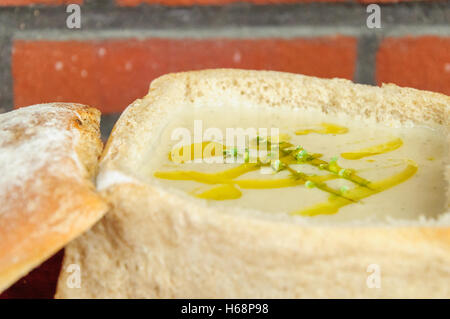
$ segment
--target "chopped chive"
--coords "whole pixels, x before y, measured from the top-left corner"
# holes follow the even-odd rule
[[[314,188],[315,186],[315,184],[309,180],[307,182],[306,180],[305,186],[308,188]]]
[[[266,140],[268,139],[258,136],[257,136],[256,139],[257,144],[264,143],[269,140]]]
[[[303,157],[307,154],[305,150],[301,150],[301,151],[297,153],[296,158],[299,159],[303,159]]]
[[[236,147],[228,149],[227,149],[223,151],[223,154],[226,156],[233,156],[233,157],[237,155],[238,153],[238,151]]]
[[[285,166],[286,165],[279,160],[274,160],[276,161],[271,161],[271,166],[274,171],[278,172],[284,168]]]
[[[311,157],[305,149],[300,149],[302,150],[295,155],[296,160],[300,162],[304,162],[311,159]]]
[[[349,187],[347,186],[343,186],[340,188],[340,192],[342,193],[346,193],[349,189]]]
[[[244,154],[244,162],[247,163],[249,162],[249,150],[250,149],[246,148]]]

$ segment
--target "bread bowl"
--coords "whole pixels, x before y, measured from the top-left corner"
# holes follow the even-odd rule
[[[450,297],[450,245],[449,182],[450,170],[448,152],[450,98],[441,94],[388,85],[377,87],[356,84],[340,79],[324,79],[278,72],[232,70],[222,69],[170,74],[153,81],[147,96],[132,103],[124,112],[115,126],[103,153],[97,178],[97,189],[112,208],[109,213],[93,228],[67,246],[64,264],[58,284],[57,298],[271,298]],[[371,191],[370,196],[328,194],[330,201],[337,196],[355,208],[342,220],[332,217],[341,214],[338,210],[319,214],[280,212],[263,209],[274,201],[278,204],[284,193],[273,196],[264,193],[258,206],[231,203],[240,196],[218,200],[195,190],[176,186],[182,178],[158,178],[157,172],[170,166],[152,163],[152,157],[163,159],[171,150],[164,136],[174,128],[171,124],[183,114],[183,110],[190,110],[200,119],[207,121],[210,107],[219,113],[209,123],[219,122],[220,117],[234,117],[234,110],[248,109],[250,121],[261,116],[266,123],[282,112],[287,112],[286,119],[293,114],[315,114],[325,120],[340,118],[361,128],[373,126],[394,135],[401,130],[426,129],[438,154],[434,174],[440,189],[430,189],[426,182],[420,192],[413,184],[426,169],[419,163],[409,170],[408,177],[383,189],[371,182],[357,186]],[[416,208],[414,213],[392,211],[380,204],[386,212],[376,215],[374,205],[366,205],[370,198],[399,189],[403,185],[413,185],[412,192],[403,194],[405,205],[411,202],[424,207],[423,214]],[[63,269],[71,264],[80,265],[82,288],[72,290],[66,285],[69,274]],[[309,196],[305,185],[312,180],[308,176],[298,185],[288,185],[302,193],[296,199],[307,200]],[[380,281],[374,286],[369,284],[373,269],[377,269]],[[351,150],[340,153],[339,162],[352,157],[356,153]],[[429,213],[426,207],[434,198],[442,202]],[[381,154],[366,146],[362,152],[375,158]],[[244,198],[246,194],[244,184],[233,181]],[[354,176],[361,177],[358,170],[352,171],[349,180],[355,185]],[[227,186],[219,192],[228,192],[229,182],[222,180],[218,184]],[[357,132],[364,143],[368,142],[363,129]],[[390,156],[403,146],[394,143]],[[385,200],[397,204],[396,196],[387,196]],[[307,129],[317,135],[321,134],[320,127]],[[323,185],[316,182],[314,191],[323,191]],[[438,193],[437,197],[420,196],[424,194]],[[184,163],[175,163],[176,169]]]
[[[100,111],[80,104],[52,103],[25,107],[0,115],[0,165],[1,171],[0,186],[0,292],[2,291],[60,249],[71,240],[93,225],[107,211],[107,205],[96,192],[93,180],[97,171],[97,163],[103,146],[99,136]]]

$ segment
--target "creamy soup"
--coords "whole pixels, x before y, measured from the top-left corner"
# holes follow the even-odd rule
[[[340,221],[367,219],[381,220],[387,217],[403,219],[415,219],[421,216],[429,218],[444,212],[445,198],[445,181],[443,177],[443,163],[446,151],[445,135],[441,127],[388,127],[365,120],[356,120],[342,115],[334,116],[312,111],[265,110],[255,109],[191,108],[180,113],[165,126],[155,144],[149,150],[141,170],[146,178],[155,180],[166,187],[177,188],[214,205],[239,207],[258,210],[274,214],[290,214],[309,218]],[[243,128],[244,138],[227,138],[227,129]]]

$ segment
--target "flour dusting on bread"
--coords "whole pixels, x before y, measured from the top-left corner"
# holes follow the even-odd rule
[[[107,206],[95,191],[92,178],[95,174],[98,160],[102,147],[99,130],[100,112],[87,106],[65,103],[51,103],[26,107],[0,115],[0,292],[54,253],[79,234],[92,226],[107,211]]]
[[[0,165],[2,172],[0,179],[0,187],[2,191],[0,198],[2,203],[8,203],[2,197],[11,197],[32,178],[35,177],[35,172],[45,167],[48,172],[56,176],[63,175],[80,176],[74,170],[82,168],[75,151],[74,146],[80,134],[75,129],[65,130],[70,125],[67,121],[68,117],[79,116],[75,111],[50,105],[36,105],[29,108],[18,110],[0,115],[0,156]],[[6,205],[1,205],[0,214],[8,211]],[[69,157],[73,162],[66,165],[59,165],[63,161],[68,161]],[[34,187],[39,188],[39,183],[35,183]]]

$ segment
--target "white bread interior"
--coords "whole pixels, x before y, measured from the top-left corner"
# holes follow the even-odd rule
[[[157,142],[160,131],[177,109],[193,105],[200,108],[213,105],[219,107],[281,107],[299,111],[311,108],[327,113],[344,113],[357,119],[369,118],[389,126],[430,124],[445,127],[449,141],[450,97],[441,94],[388,85],[377,87],[356,84],[342,79],[324,79],[278,72],[231,70],[222,69],[170,74],[153,81],[148,95],[130,105],[116,124],[102,156],[96,187],[112,208],[108,214],[92,229],[68,245],[56,297],[61,298],[266,298],[391,297],[414,298],[450,297],[450,235],[449,190],[450,164],[448,158],[445,169],[447,184],[447,210],[436,219],[407,221],[399,220],[378,224],[362,223],[311,225],[306,218],[289,216],[277,219],[271,215],[237,209],[221,209],[188,195],[159,187],[158,183],[145,182],[138,170],[146,150]],[[79,264],[82,271],[81,289],[67,288],[68,273],[63,270],[70,264]],[[371,264],[379,265],[381,272],[381,288],[369,288],[366,282],[370,274],[366,271]]]

